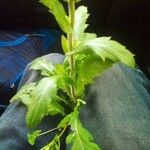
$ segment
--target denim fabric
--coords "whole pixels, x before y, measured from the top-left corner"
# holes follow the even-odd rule
[[[140,70],[131,69],[126,66],[122,64],[114,64],[113,67],[104,72],[101,76],[96,78],[94,84],[87,89],[86,94],[87,104],[81,112],[81,117],[86,128],[89,129],[94,136],[95,141],[101,146],[102,150],[150,150],[150,90],[150,82],[144,75]]]
[[[97,144],[101,146],[102,150],[150,150],[150,92],[149,94],[150,87],[150,82],[143,74],[140,70],[132,69],[122,64],[114,64],[111,68],[104,72],[101,76],[96,78],[94,84],[88,87],[86,91],[86,95],[87,105],[80,111],[82,116],[80,116],[84,126],[92,133]],[[54,136],[54,132],[51,136],[46,136],[42,139],[38,139],[35,146],[32,146],[28,144],[26,136],[27,130],[25,124],[25,118],[26,108],[22,104],[16,103],[11,103],[0,119],[0,150],[34,150],[34,149],[38,150]],[[30,70],[27,68],[24,74],[20,84],[19,88],[23,85],[32,81],[37,81],[40,77],[38,73]],[[47,118],[44,119],[42,125],[38,128],[42,128],[44,130],[52,128],[56,126],[60,119],[60,115],[55,117]],[[45,57],[57,63],[62,63],[63,59],[63,55],[52,54]],[[62,150],[66,148],[63,144]],[[66,149],[70,150],[68,146]]]

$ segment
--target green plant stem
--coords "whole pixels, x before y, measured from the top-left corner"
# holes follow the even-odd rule
[[[70,106],[71,104],[66,100],[58,96],[55,98],[57,98],[61,101],[63,101],[66,105]]]
[[[40,136],[50,133],[59,129],[58,127],[56,128],[52,128],[54,129],[49,130],[38,135],[39,136]]]
[[[60,129],[61,128],[57,127],[55,128],[54,128],[45,132],[44,132],[40,134],[37,135],[40,136],[41,136],[52,132]],[[61,132],[59,136],[59,138],[62,136],[66,129],[67,129],[68,125],[66,125]]]
[[[68,127],[68,125],[66,125],[63,129],[58,136],[59,140],[60,140],[61,137],[64,133]],[[41,149],[39,150],[48,150],[46,149],[50,148],[50,146],[55,139],[55,137],[51,142]],[[60,143],[58,143],[59,145],[59,150],[60,148]],[[49,133],[50,129],[49,131],[46,132]],[[46,133],[45,131],[44,133]],[[55,128],[54,127],[54,129],[55,129]],[[58,129],[59,129],[59,128],[58,127]]]
[[[74,0],[70,0],[68,1],[69,17],[70,21],[70,25],[72,29],[74,28],[75,14],[75,4]],[[74,80],[75,70],[75,63],[74,56],[69,56],[70,58],[69,57],[70,61],[70,75],[73,80]],[[73,49],[73,31],[67,35],[69,48],[69,51],[72,51]],[[76,93],[75,90],[76,92],[75,88],[75,84],[74,84],[70,87],[72,98],[74,103],[76,103],[75,97]]]
[[[68,127],[68,125],[66,125],[62,131],[59,136],[59,140],[61,137]]]

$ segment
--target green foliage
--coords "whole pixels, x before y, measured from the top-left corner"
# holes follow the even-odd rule
[[[103,59],[104,62],[106,58],[107,58],[115,62],[121,62],[132,67],[136,66],[135,65],[135,62],[133,57],[134,55],[130,52],[123,46],[119,43],[115,41],[111,40],[110,41],[110,37],[102,37],[100,38],[95,38],[82,43],[71,52],[68,54],[71,55],[79,54],[83,53],[90,54],[94,53],[96,54]]]
[[[75,58],[79,61],[76,61],[76,70],[77,74],[76,83],[76,89],[77,95],[82,97],[83,93],[84,93],[85,85],[91,84],[92,83],[94,78],[99,75],[105,70],[110,67],[113,63],[113,62],[107,59],[105,62],[100,58],[98,56],[94,55],[93,56],[89,55],[85,55],[81,57],[79,57]]]
[[[52,142],[51,142],[47,145],[40,150],[60,150],[60,140],[58,135],[57,134]]]
[[[64,35],[62,35],[61,39],[62,47],[65,53],[67,53],[69,51],[68,42],[68,41]]]
[[[75,12],[75,22],[73,30],[74,45],[75,47],[77,46],[84,41],[91,39],[96,38],[96,34],[92,33],[86,33],[84,32],[85,30],[88,26],[88,24],[86,24],[87,18],[88,20],[89,15],[87,11],[87,7],[83,6],[81,6],[77,8]]]
[[[57,79],[54,77],[46,77],[41,80],[32,92],[31,94],[32,96],[32,100],[28,107],[28,110],[26,118],[27,123],[28,127],[32,127],[35,126],[40,123],[42,118],[47,115],[53,113],[51,114],[55,114],[59,113],[64,114],[62,107],[55,107],[57,104],[55,100],[55,103],[52,103],[54,98],[56,100],[57,88]],[[58,105],[59,106],[59,103]]]
[[[34,145],[35,143],[36,138],[37,138],[42,131],[41,130],[38,130],[34,131],[32,134],[28,134],[28,140],[31,145]]]
[[[87,8],[83,6],[81,6],[77,8],[75,12],[75,22],[73,31],[73,35],[75,42],[79,43],[84,40],[84,36],[85,34],[84,32],[88,25],[86,23],[87,17],[88,19],[89,14],[87,14]]]
[[[27,107],[31,102],[32,98],[31,97],[31,93],[35,87],[36,85],[36,83],[30,83],[28,84],[23,86],[16,95],[12,98],[10,102],[18,101],[22,101]]]
[[[49,10],[55,17],[55,18],[57,21],[62,30],[67,33],[71,32],[72,29],[71,28],[69,24],[69,19],[67,15],[66,14],[65,10],[63,6],[59,1],[60,0],[41,0],[40,2],[42,3],[49,8]]]
[[[45,76],[49,76],[53,75],[54,69],[56,68],[52,65],[53,64],[45,59],[46,58],[40,57],[42,58],[37,58],[37,59],[33,61],[31,66],[30,69],[37,70],[41,71],[41,75]]]
[[[57,77],[58,80],[57,85],[59,89],[66,90],[66,91],[70,89],[69,88],[73,83],[73,81],[70,76],[68,72],[64,66],[59,64],[60,65],[56,65],[56,68],[55,73]]]
[[[88,24],[86,23],[89,16],[86,6],[79,6],[75,11],[75,4],[81,0],[63,0],[68,3],[68,16],[62,4],[57,0],[41,0],[41,2],[48,7],[50,12],[53,14],[61,29],[65,32],[62,36],[61,41],[62,47],[66,56],[63,64],[54,65],[42,57],[37,59],[33,61],[30,68],[39,72],[42,78],[36,83],[31,83],[21,88],[17,94],[12,98],[11,102],[20,101],[26,105],[27,109],[26,122],[27,126],[31,128],[37,126],[45,116],[54,116],[58,114],[62,115],[62,119],[57,127],[58,131],[52,141],[42,148],[42,150],[60,150],[60,139],[61,137],[67,129],[71,129],[66,139],[66,143],[72,145],[71,150],[100,150],[99,146],[95,144],[92,136],[83,126],[80,120],[79,115],[79,107],[81,110],[83,106],[87,102],[83,99],[84,95],[85,86],[93,83],[95,77],[101,74],[115,63],[120,62],[125,64],[131,67],[135,67],[134,55],[125,48],[124,46],[108,37],[99,37],[94,33],[89,33],[84,31],[88,28]],[[37,130],[31,134],[28,134],[28,139],[30,144],[34,146],[36,138],[45,134],[50,133],[49,131],[42,133],[41,134],[42,130]]]
[[[75,108],[75,109],[72,113],[68,115],[60,122],[59,126],[60,128],[65,126],[66,124],[70,125],[70,129],[71,129],[70,133],[67,137],[66,139],[66,143],[68,144],[72,143],[72,149],[70,150],[100,150],[100,148],[92,141],[94,140],[92,136],[82,125],[79,118],[79,112],[77,108]]]

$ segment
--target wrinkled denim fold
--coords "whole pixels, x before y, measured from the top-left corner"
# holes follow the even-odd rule
[[[99,77],[97,77],[93,85],[88,87],[86,93],[87,104],[81,111],[81,117],[84,124],[87,129],[89,129],[94,136],[95,141],[101,146],[102,150],[149,150],[150,148],[150,87],[150,82],[141,71],[136,69],[132,69],[122,64],[116,64],[106,71]]]

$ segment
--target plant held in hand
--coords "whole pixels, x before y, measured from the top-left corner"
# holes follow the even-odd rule
[[[50,130],[46,132],[42,132],[41,130],[35,130],[32,134],[28,134],[28,139],[30,144],[34,145],[36,138],[45,134],[51,134],[51,132],[56,130],[58,131],[52,141],[42,148],[42,150],[59,150],[61,145],[60,144],[60,140],[65,131],[69,129],[70,131],[66,139],[66,143],[72,145],[71,150],[100,150],[100,147],[95,143],[93,138],[89,131],[84,128],[80,120],[79,114],[79,109],[82,109],[86,103],[84,99],[84,90],[86,85],[92,84],[94,78],[102,73],[103,71],[112,66],[112,64],[119,62],[123,63],[131,67],[135,67],[135,62],[132,54],[123,46],[109,37],[97,37],[97,34],[84,32],[88,25],[86,23],[89,15],[85,6],[79,6],[76,10],[75,5],[81,0],[64,0],[68,5],[68,12],[67,14],[62,4],[57,0],[41,0],[41,2],[48,7],[50,12],[53,14],[64,34],[61,39],[61,43],[66,57],[63,64],[54,65],[50,62],[47,62],[45,59],[41,58],[36,59],[32,64],[31,69],[38,70],[43,77],[38,83],[31,83],[25,86],[13,97],[11,101],[22,101],[27,107],[26,123],[29,128],[32,128],[40,124],[43,117],[48,116],[53,116],[58,114],[62,115],[62,119],[56,128]]]

